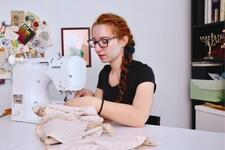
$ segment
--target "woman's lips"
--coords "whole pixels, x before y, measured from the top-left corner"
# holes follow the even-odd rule
[[[103,54],[100,55],[99,53],[99,57],[102,58],[106,56],[107,55],[101,55]]]

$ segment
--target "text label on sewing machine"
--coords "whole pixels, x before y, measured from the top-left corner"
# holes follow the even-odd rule
[[[52,69],[60,69],[62,67],[58,66],[51,66]]]
[[[16,104],[23,104],[23,95],[21,94],[16,94],[14,95],[13,96],[13,103]]]

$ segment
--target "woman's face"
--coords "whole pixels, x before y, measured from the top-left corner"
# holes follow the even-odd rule
[[[95,45],[95,49],[100,59],[103,63],[109,63],[118,58],[118,57],[123,55],[123,51],[124,43],[115,36],[117,35],[114,35],[111,29],[111,26],[103,24],[99,24],[101,25],[95,25],[92,30],[92,37],[96,44]]]

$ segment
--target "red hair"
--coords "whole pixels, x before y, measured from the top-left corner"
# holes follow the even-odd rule
[[[120,16],[117,15],[112,13],[105,13],[101,15],[100,15],[93,24],[92,26],[92,30],[95,25],[105,24],[110,26],[113,33],[117,38],[121,39],[125,36],[129,37],[128,38],[128,42],[124,49],[124,55],[122,59],[121,70],[120,82],[118,86],[119,90],[119,94],[118,97],[117,102],[123,102],[125,97],[125,93],[127,88],[127,74],[129,65],[132,61],[133,60],[133,56],[132,56],[135,50],[134,47],[135,43],[133,39],[133,35],[132,35],[129,27],[125,19]]]

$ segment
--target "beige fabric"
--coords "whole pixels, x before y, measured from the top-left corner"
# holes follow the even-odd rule
[[[105,124],[103,122],[103,118],[98,115],[96,111],[93,107],[71,107],[63,105],[57,104],[50,104],[45,106],[36,107],[32,110],[39,116],[43,118],[42,119],[36,128],[36,132],[42,141],[46,144],[46,148],[50,150],[72,150],[76,149],[83,150],[117,150],[124,150],[133,149],[143,144],[153,146],[158,145],[147,137],[141,136],[116,136],[113,127],[109,123]],[[103,137],[103,133],[107,133]]]
[[[98,115],[96,111],[93,107],[71,107],[63,105],[55,104],[51,104],[44,106],[36,107],[32,110],[39,116],[43,118],[42,119],[36,128],[36,132],[43,142],[48,145],[59,143],[63,143],[65,144],[74,142],[69,139],[72,139],[76,141],[78,140],[79,141],[86,138],[92,139],[98,137],[102,134],[103,126],[102,127],[103,122],[103,118],[99,116]]]

